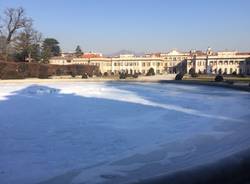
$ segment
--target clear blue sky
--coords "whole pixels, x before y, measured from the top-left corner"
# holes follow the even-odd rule
[[[0,0],[0,10],[2,14],[4,8],[21,6],[25,8],[27,15],[33,18],[34,22],[35,28],[42,32],[44,37],[55,37],[60,43],[61,48],[65,51],[73,51],[78,43],[84,51],[97,51],[105,53],[112,53],[124,49],[140,52],[168,51],[174,48],[185,51],[192,49],[205,49],[209,46],[216,50],[230,49],[245,51],[250,51],[250,0]]]

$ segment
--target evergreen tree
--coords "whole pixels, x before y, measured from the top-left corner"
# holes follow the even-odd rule
[[[80,46],[78,44],[75,50],[75,53],[77,57],[80,57],[83,53]]]
[[[42,48],[42,56],[43,62],[47,63],[51,57],[58,56],[60,55],[60,48],[59,43],[56,39],[52,38],[47,38],[43,41]]]

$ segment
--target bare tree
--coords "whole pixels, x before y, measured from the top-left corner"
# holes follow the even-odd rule
[[[21,7],[19,8],[9,8],[5,10],[5,14],[4,12],[6,18],[4,19],[7,27],[7,40],[6,38],[7,44],[10,43],[13,36],[16,32],[19,29],[23,28],[27,25],[32,21],[31,19],[26,17],[24,9]]]
[[[37,60],[39,52],[40,47],[41,45],[42,37],[41,33],[40,33],[33,28],[32,23],[32,22],[28,24],[27,24],[25,28],[19,33],[17,37],[15,37],[14,41],[14,45],[17,53],[22,56],[24,61],[28,60],[30,63],[33,59]]]
[[[4,11],[3,24],[1,29],[1,33],[5,36],[6,40],[5,42],[6,46],[5,57],[6,62],[8,59],[8,52],[9,46],[13,40],[13,38],[17,32],[18,31],[21,29],[25,28],[26,26],[32,22],[32,20],[31,19],[26,17],[24,9],[21,7],[17,8],[8,8]]]
[[[3,59],[3,56],[6,49],[6,38],[3,34],[3,25],[2,18],[0,15],[0,59]]]
[[[0,36],[4,35],[3,34],[3,31],[2,18],[0,14]]]
[[[6,38],[2,35],[0,35],[0,60],[4,59],[4,54],[6,50]]]

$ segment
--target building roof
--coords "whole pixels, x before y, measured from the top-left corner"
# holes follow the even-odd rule
[[[250,57],[250,52],[237,52],[236,55],[249,55]]]
[[[96,53],[85,53],[80,57],[83,58],[102,58],[102,54]]]

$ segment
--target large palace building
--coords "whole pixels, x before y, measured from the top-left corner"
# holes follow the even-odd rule
[[[123,71],[127,72],[130,74],[139,73],[146,74],[150,68],[153,68],[156,74],[175,73],[183,72],[184,73],[189,73],[192,68],[197,73],[210,73],[217,74],[215,73],[230,74],[234,73],[239,74],[245,74],[250,75],[250,53],[243,52],[230,51],[216,52],[212,52],[211,48],[208,48],[206,52],[199,51],[181,52],[174,50],[168,53],[164,53],[146,54],[145,56],[137,57],[131,54],[123,55],[116,57],[103,57],[102,54],[93,54],[86,53],[81,57],[77,57],[64,55],[60,57],[55,57],[50,59],[50,64],[65,65],[80,64],[84,64],[97,65],[102,73],[112,73],[117,74]]]
[[[245,53],[233,51],[216,52],[212,52],[211,48],[208,48],[207,53],[199,52],[190,53],[190,57],[187,60],[187,72],[192,68],[194,68],[196,73],[212,73],[216,74],[219,73],[230,74],[234,73],[239,74],[250,74],[250,53]]]

